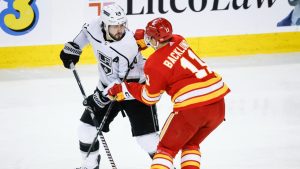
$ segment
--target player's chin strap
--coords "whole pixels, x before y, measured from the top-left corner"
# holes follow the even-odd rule
[[[100,136],[100,139],[102,143],[108,158],[113,169],[117,169],[117,168],[111,154],[106,141],[101,131],[103,127],[103,124],[101,129],[96,126],[100,126],[99,125],[96,119],[93,111],[90,107],[86,107],[86,108],[88,111],[89,112],[94,124],[95,125],[98,132],[97,131],[97,135],[93,141],[93,142],[88,151],[86,158],[88,158],[89,155],[97,139],[98,135]],[[81,91],[83,98],[86,99],[86,95],[81,83],[80,79],[78,74],[73,63],[72,64],[71,62],[70,67],[74,75],[78,85]]]

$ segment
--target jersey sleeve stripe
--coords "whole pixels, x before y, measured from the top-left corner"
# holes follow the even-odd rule
[[[160,93],[150,94],[146,88],[144,86],[145,90],[145,91],[147,95],[148,96],[154,98],[155,97],[159,97],[163,94],[162,93],[164,93],[163,89],[161,92],[160,90]]]
[[[145,103],[149,104],[153,104],[159,101],[161,97],[162,94],[161,93],[153,94],[149,94],[149,93],[146,88],[147,87],[143,87],[142,92],[142,99]]]
[[[142,102],[148,105],[152,105],[158,102],[159,101],[151,101],[145,100],[142,96]]]

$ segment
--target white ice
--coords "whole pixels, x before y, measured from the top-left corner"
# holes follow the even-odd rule
[[[226,98],[226,121],[201,144],[202,158],[202,169],[300,169],[300,163],[300,53],[291,53],[287,54],[263,55],[236,57],[214,58],[204,58],[206,62],[221,75],[232,91]],[[65,69],[61,66],[55,67],[27,69],[0,69],[0,169],[73,169],[79,166],[81,162],[76,131],[78,121],[84,109],[82,105],[82,96],[71,71]],[[151,161],[147,155],[137,144],[131,136],[131,131],[128,119],[119,115],[112,124],[110,133],[104,134],[118,169],[148,169]],[[97,82],[97,74],[95,65],[77,66],[77,70],[87,94],[91,94]],[[159,122],[161,127],[172,108],[169,97],[165,95],[158,104],[158,112]],[[101,169],[107,169],[111,168],[102,147]],[[178,155],[175,160],[175,165],[180,169]]]

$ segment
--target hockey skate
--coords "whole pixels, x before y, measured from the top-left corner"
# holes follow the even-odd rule
[[[77,169],[99,169],[99,166],[101,157],[99,154],[97,159],[98,165],[96,167],[92,168],[86,166],[82,166],[78,168],[74,168]]]
[[[81,167],[79,168],[75,168],[78,169],[89,169],[85,167]],[[99,166],[98,166],[93,169],[99,169]]]

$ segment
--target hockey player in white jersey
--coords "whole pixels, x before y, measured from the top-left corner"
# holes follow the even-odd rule
[[[94,94],[90,95],[85,101],[85,105],[91,107],[99,124],[100,124],[111,102],[108,98],[102,95],[102,91],[110,84],[123,79],[131,63],[135,61],[134,67],[130,71],[126,80],[144,83],[145,79],[143,72],[144,61],[140,53],[132,32],[127,29],[127,18],[122,8],[118,5],[114,3],[103,7],[100,17],[93,21],[85,24],[80,32],[72,42],[67,42],[64,48],[61,52],[60,57],[65,67],[69,69],[71,63],[77,64],[83,48],[86,44],[91,44],[98,63],[98,68],[100,77]],[[132,130],[132,134],[136,139],[139,145],[152,157],[156,150],[157,144],[159,140],[157,132],[159,129],[156,113],[156,106],[148,106],[134,99],[114,104],[102,130],[104,132],[108,132],[110,124],[119,111],[124,110],[129,118]],[[85,111],[80,120],[80,124],[78,128],[79,141],[80,149],[82,153],[83,161],[80,169],[99,169],[99,163],[100,159],[99,150],[99,141],[97,141],[88,158],[85,158],[89,148],[92,143],[97,131],[91,118],[89,112]]]

